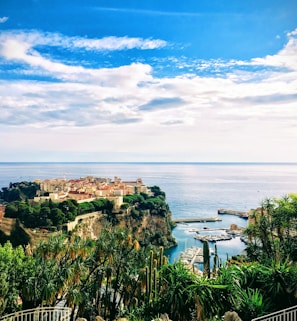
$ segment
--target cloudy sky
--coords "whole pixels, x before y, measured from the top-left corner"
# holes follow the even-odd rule
[[[297,0],[252,0],[248,1],[228,0],[142,0],[0,0],[0,161],[120,161],[249,162],[297,162]]]

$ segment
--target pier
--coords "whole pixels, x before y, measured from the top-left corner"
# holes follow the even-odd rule
[[[176,223],[198,223],[211,222],[222,221],[222,219],[218,217],[213,217],[203,218],[199,217],[201,218],[186,218],[174,219],[172,220]]]
[[[195,235],[194,238],[195,239],[203,242],[204,241],[212,242],[223,241],[231,240],[232,238],[233,237],[228,234],[223,234],[219,235]]]
[[[244,218],[248,219],[248,212],[239,211],[227,209],[218,209],[218,214],[223,214],[234,215]]]
[[[206,227],[202,229],[191,229],[190,232],[194,232],[198,234],[201,232],[217,231],[228,231],[231,229],[229,228],[224,227],[212,228]]]
[[[185,249],[185,251],[180,254],[180,257],[181,261],[187,264],[193,265],[196,263],[203,263],[203,248],[201,247],[193,247]],[[211,247],[210,250],[210,255],[214,255],[215,254],[213,249]]]
[[[195,263],[202,263],[203,261],[203,249],[198,247],[191,247],[193,248],[188,248],[183,252],[181,253],[180,257],[181,261],[187,264],[193,265]]]

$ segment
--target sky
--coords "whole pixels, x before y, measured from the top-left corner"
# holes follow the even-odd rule
[[[297,1],[293,0],[182,0],[0,0],[0,162],[190,162],[297,162]]]

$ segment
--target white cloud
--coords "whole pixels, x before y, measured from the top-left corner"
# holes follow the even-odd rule
[[[4,22],[8,21],[9,18],[7,17],[0,17],[0,23],[6,23]]]
[[[38,45],[45,45],[82,48],[86,50],[96,49],[97,50],[118,50],[138,48],[139,49],[153,49],[164,46],[165,42],[158,40],[145,40],[138,38],[122,38],[110,37],[97,40],[91,40],[79,38],[75,38],[63,37],[57,34],[43,34],[35,32],[28,33],[18,32],[8,32],[0,35],[0,55],[9,61],[17,61],[27,64],[31,69],[31,73],[43,72],[45,75],[49,75],[65,81],[98,83],[103,86],[108,86],[116,84],[129,87],[131,80],[135,80],[138,78],[143,81],[148,81],[151,77],[143,77],[143,73],[147,75],[151,72],[151,67],[143,64],[132,64],[129,66],[122,66],[118,68],[103,68],[99,69],[85,68],[81,66],[75,66],[52,60],[48,56],[43,56],[34,48]]]
[[[284,48],[274,55],[269,55],[263,58],[256,58],[251,61],[255,64],[262,65],[280,67],[286,68],[297,71],[297,29],[294,30],[294,31],[287,33],[288,41]]]
[[[290,37],[297,36],[297,27],[296,29],[292,31],[287,33],[287,37]]]
[[[56,61],[38,51],[37,44],[48,43],[65,46],[73,41],[56,34],[50,39],[44,39],[44,35],[39,33],[21,33],[12,38],[8,34],[0,36],[1,49],[0,54],[9,62],[17,61],[27,65],[27,69],[34,75],[42,72],[60,80],[57,82],[42,82],[26,80],[0,80],[0,130],[5,132],[8,140],[1,142],[0,148],[5,149],[5,146],[17,146],[17,141],[29,141],[31,147],[64,151],[78,150],[82,152],[113,152],[134,153],[137,145],[137,152],[147,155],[151,153],[173,155],[177,148],[179,160],[193,160],[204,153],[221,155],[226,160],[280,160],[281,155],[273,154],[279,148],[287,159],[297,161],[297,156],[292,153],[292,145],[296,146],[297,128],[295,122],[297,118],[296,101],[297,76],[296,59],[297,53],[295,31],[289,34],[288,42],[281,51],[273,56],[254,59],[250,62],[238,61],[205,61],[201,68],[227,69],[226,73],[222,75],[202,76],[194,73],[173,77],[155,77],[152,66],[142,63],[133,63],[129,65],[111,68],[86,68],[81,65],[67,65],[60,61]],[[116,44],[109,40],[105,43],[90,42],[80,39],[76,46],[89,50],[93,48],[116,48]],[[117,48],[133,48],[142,44],[126,38]],[[256,71],[247,67],[263,66]],[[191,159],[182,159],[183,155],[191,155]],[[236,66],[246,66],[245,70],[236,69]],[[274,70],[266,67],[286,67]],[[253,153],[257,154],[258,159],[252,159]],[[236,148],[241,151],[236,154]]]
[[[1,41],[4,42],[10,39],[13,39],[18,42],[26,43],[32,47],[39,45],[58,46],[63,48],[67,48],[72,50],[77,49],[100,51],[128,50],[132,49],[149,50],[161,48],[167,45],[166,41],[158,39],[149,39],[125,37],[106,37],[99,39],[94,39],[78,37],[69,37],[56,33],[43,33],[36,31],[26,32],[14,30],[12,31],[3,32],[0,36]]]
[[[106,37],[98,40],[79,38],[70,38],[67,46],[73,46],[77,48],[83,48],[87,50],[116,50],[135,49],[133,48],[144,50],[161,48],[166,46],[167,44],[165,41],[157,39],[158,40],[148,39],[137,38],[121,37]]]

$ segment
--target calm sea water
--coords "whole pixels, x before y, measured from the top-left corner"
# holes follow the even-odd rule
[[[64,177],[68,179],[81,177],[89,175],[111,178],[117,176],[125,180],[134,180],[140,177],[147,186],[158,185],[166,194],[166,198],[174,218],[201,217],[209,217],[216,216],[218,208],[224,208],[243,211],[258,207],[265,198],[281,197],[289,193],[297,193],[297,164],[266,164],[178,163],[0,163],[0,187],[8,186],[10,182],[17,182],[25,180],[30,181],[37,179]],[[245,227],[248,221],[232,215],[223,215],[223,222],[206,223],[180,224],[174,229],[173,233],[178,242],[178,246],[169,253],[171,262],[176,260],[185,248],[193,246],[201,246],[201,243],[193,238],[194,234],[190,229],[202,229],[206,227],[227,228],[233,223]],[[238,237],[228,241],[217,242],[218,253],[221,259],[225,260],[227,255],[240,254],[244,249],[244,245]]]

